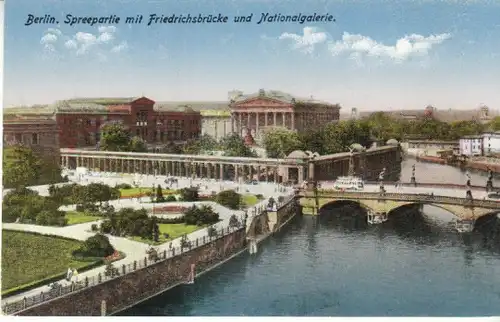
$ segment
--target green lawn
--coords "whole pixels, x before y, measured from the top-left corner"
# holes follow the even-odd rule
[[[68,211],[65,216],[68,220],[68,225],[72,225],[90,222],[98,220],[102,218],[103,217],[97,216],[92,216],[87,214],[83,212],[72,211]]]
[[[244,206],[246,207],[250,207],[258,203],[259,202],[258,198],[254,195],[250,194],[245,194],[247,195],[242,195],[242,201]]]
[[[145,195],[147,193],[152,191],[152,187],[143,187],[141,188],[121,189],[119,189],[122,198],[132,197],[141,194],[141,193]],[[164,196],[169,195],[167,194],[172,193],[176,191],[174,190],[162,189]],[[155,187],[154,193],[156,194],[156,189]]]
[[[73,259],[71,253],[83,243],[79,241],[64,239],[55,237],[39,235],[25,232],[2,230],[2,274],[1,278],[2,282],[2,292],[16,288],[21,288],[28,287],[38,281],[66,273],[68,267],[75,268],[79,270],[83,267],[93,264],[95,260],[89,261],[78,261]]]
[[[181,224],[158,224],[160,232],[159,240],[160,241],[156,243],[151,240],[147,239],[142,239],[141,237],[133,236],[129,238],[132,240],[155,245],[161,244],[173,239],[180,237],[185,234],[188,234],[195,231],[206,227],[204,226],[191,225]],[[164,238],[164,233],[169,233],[169,239]]]

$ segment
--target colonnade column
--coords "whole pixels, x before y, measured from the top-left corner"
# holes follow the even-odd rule
[[[294,113],[292,110],[291,115],[291,129],[294,130],[295,130],[295,120]]]
[[[273,126],[276,127],[277,125],[277,113],[275,112],[273,112]]]
[[[268,123],[268,113],[266,110],[265,115],[265,126],[267,129]]]
[[[257,138],[259,131],[259,125],[260,119],[259,115],[261,115],[257,112],[256,114],[255,112],[256,121],[256,125],[255,134]]]
[[[304,168],[302,167],[298,167],[298,184],[301,184],[304,180]]]
[[[239,137],[240,135],[241,137],[242,129],[242,113],[239,112],[238,114],[239,116],[238,132]]]
[[[286,117],[287,113],[283,112],[282,115],[282,126],[285,127],[286,127]]]
[[[224,181],[223,180],[224,164],[219,164],[219,177],[220,181]]]

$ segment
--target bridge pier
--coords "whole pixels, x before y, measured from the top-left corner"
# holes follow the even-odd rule
[[[475,220],[471,219],[467,220],[457,220],[455,223],[455,227],[458,233],[468,233],[472,232],[474,228]]]
[[[367,216],[367,220],[368,224],[379,224],[387,221],[388,219],[387,213],[382,213],[369,211]]]

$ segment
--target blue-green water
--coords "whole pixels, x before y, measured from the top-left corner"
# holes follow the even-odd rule
[[[122,313],[129,315],[265,316],[269,315],[304,316],[483,316],[500,315],[500,223],[495,219],[484,225],[483,231],[468,235],[461,235],[448,228],[452,216],[435,208],[424,208],[423,215],[415,211],[402,212],[393,216],[383,226],[367,227],[356,209],[336,209],[330,208],[319,217],[298,217],[285,230],[259,245],[259,253],[255,255],[244,254],[196,280],[196,284],[179,287]],[[446,170],[453,178],[459,175],[458,170],[442,167],[440,175]]]

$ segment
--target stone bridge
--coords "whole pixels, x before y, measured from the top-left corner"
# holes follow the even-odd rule
[[[469,200],[465,198],[424,194],[396,193],[362,192],[349,192],[333,190],[318,190],[317,192],[311,191],[303,191],[299,192],[300,198],[300,204],[303,208],[303,214],[318,214],[322,207],[328,204],[339,202],[354,202],[366,210],[369,215],[387,215],[399,208],[411,205],[431,205],[446,210],[454,215],[460,220],[476,220],[481,217],[488,215],[492,215],[500,212],[500,202],[491,200]]]

